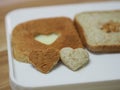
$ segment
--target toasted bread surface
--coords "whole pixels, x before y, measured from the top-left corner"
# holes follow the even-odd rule
[[[78,33],[77,33],[73,23],[72,20],[66,17],[57,17],[55,18],[51,18],[39,19],[26,22],[23,23],[16,26],[13,31],[12,34],[12,45],[14,57],[16,58],[16,60],[24,62],[29,62],[29,55],[32,51],[41,49],[44,50],[45,48],[49,48],[53,47],[59,50],[64,47],[68,47],[68,46],[73,48],[82,47],[83,47],[79,37]],[[46,45],[42,43],[35,40],[34,37],[40,34],[47,35],[51,34],[52,33],[56,33],[60,35],[55,42],[49,45]]]
[[[59,50],[52,48],[47,48],[43,50],[42,49],[40,50],[36,50],[31,52],[29,56],[29,60],[30,62],[35,68],[43,73],[47,73],[51,71],[54,66],[56,65],[59,60]]]

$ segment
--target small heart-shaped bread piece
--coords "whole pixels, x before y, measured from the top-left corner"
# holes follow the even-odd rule
[[[47,73],[56,65],[59,60],[59,51],[57,49],[51,48],[46,48],[48,49],[38,50],[32,51],[29,56],[29,60],[30,62],[35,68],[43,73]]]
[[[64,47],[66,48],[62,48],[60,51],[60,57],[63,63],[67,66],[72,70],[74,71],[80,68],[81,67],[82,67],[86,64],[87,64],[89,60],[89,56],[86,50],[82,48],[73,49],[69,47]]]

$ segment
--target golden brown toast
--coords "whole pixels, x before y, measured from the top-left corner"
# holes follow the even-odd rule
[[[53,47],[60,50],[61,48],[66,47],[71,47],[73,48],[82,47],[82,44],[79,37],[78,33],[77,33],[72,21],[68,18],[64,17],[58,17],[56,18],[50,18],[34,20],[30,21],[17,25],[14,29],[12,33],[12,45],[14,56],[16,59],[16,60],[24,62],[29,62],[29,55],[31,52],[32,51],[41,49],[44,50],[44,48]],[[56,33],[60,35],[57,40],[53,43],[49,45],[46,45],[42,43],[35,40],[34,37],[40,34],[47,35],[52,33]]]

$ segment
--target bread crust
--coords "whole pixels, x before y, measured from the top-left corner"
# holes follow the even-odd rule
[[[120,52],[120,45],[113,45],[115,44],[111,45],[95,45],[97,46],[89,44],[87,41],[84,30],[82,26],[82,24],[81,26],[77,19],[76,16],[77,18],[77,14],[74,19],[74,23],[77,29],[79,35],[84,46],[90,51],[94,53],[116,53]],[[120,10],[114,10],[116,11],[112,11],[114,12],[118,12]],[[109,11],[105,11],[106,12],[111,12]],[[91,13],[95,13],[93,12],[88,12]],[[102,13],[102,11],[100,12],[98,13]],[[88,13],[87,11],[86,13]],[[103,12],[104,12],[104,11],[103,11]]]
[[[83,47],[83,46],[78,35],[74,26],[72,20],[66,17],[57,17],[55,18],[50,18],[34,20],[30,21],[17,25],[14,29],[12,33],[12,42],[13,54],[16,59],[16,60],[24,62],[29,62],[29,55],[33,50],[37,50],[41,49],[43,50],[47,48],[53,47],[59,50],[64,47],[69,47],[67,46],[74,48]],[[56,41],[50,45],[46,45],[35,40],[34,37],[37,35],[41,34],[45,35],[52,34],[50,33],[55,33],[60,34],[60,35]]]

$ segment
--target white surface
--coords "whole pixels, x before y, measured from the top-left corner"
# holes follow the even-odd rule
[[[56,68],[52,70],[49,74],[43,74],[35,69],[29,64],[18,62],[13,58],[11,44],[11,34],[14,27],[18,24],[26,21],[35,19],[40,18],[51,17],[62,16],[66,16],[71,18],[72,20],[74,17],[74,15],[80,12],[88,11],[103,10],[114,10],[119,9],[120,11],[120,2],[107,2],[105,3],[101,3],[81,4],[76,4],[59,6],[43,7],[30,8],[26,9],[21,9],[15,10],[9,13],[6,17],[6,26],[7,32],[6,30],[7,35],[8,49],[9,65],[10,73],[10,79],[14,87],[22,87],[22,89],[30,87],[33,87],[33,89],[36,87],[40,87],[61,85],[78,84],[98,82],[102,81],[102,82],[106,81],[115,80],[120,80],[120,53],[114,54],[100,54],[94,55],[96,54],[89,53],[90,57],[90,62],[87,66],[83,68],[78,71],[74,72],[70,70],[65,66],[62,63],[58,64]]]
[[[52,33],[53,34],[45,35],[38,35],[35,37],[35,41],[36,40],[44,44],[49,45],[56,41],[59,36],[58,34]]]

